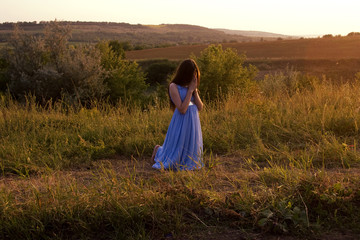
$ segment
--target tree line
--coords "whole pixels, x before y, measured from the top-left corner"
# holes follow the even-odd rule
[[[50,100],[55,101],[60,99],[73,104],[78,103],[87,104],[95,100],[106,99],[112,103],[123,102],[129,102],[141,104],[148,103],[158,98],[162,99],[167,98],[166,89],[172,75],[176,69],[177,63],[164,60],[151,63],[145,68],[139,66],[138,62],[126,60],[125,56],[126,44],[115,40],[101,41],[96,44],[70,44],[71,28],[55,21],[47,24],[42,35],[31,35],[16,26],[8,44],[1,53],[0,60],[0,91],[7,92],[22,102],[28,94],[34,96],[41,103],[45,103]],[[221,95],[238,88],[245,89],[253,80],[257,71],[255,67],[244,67],[245,56],[237,54],[235,50],[229,49],[222,49],[222,45],[210,45],[199,57],[191,56],[198,62],[202,75],[200,89],[205,98],[211,101]]]

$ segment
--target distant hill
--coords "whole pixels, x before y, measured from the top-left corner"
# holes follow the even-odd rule
[[[220,29],[214,29],[217,30],[222,31],[227,34],[235,35],[239,35],[247,37],[256,38],[278,38],[295,39],[300,37],[280,34],[267,32],[259,31],[250,31],[238,30]]]
[[[247,42],[257,40],[251,37],[234,34],[230,34],[217,30],[194,25],[176,24],[146,25],[139,24],[135,25],[126,23],[100,22],[72,22],[64,21],[60,24],[66,24],[70,26],[72,30],[72,37],[69,41],[76,42],[96,42],[100,40],[112,40],[127,41],[134,45],[142,45],[146,48],[194,44],[202,44],[226,42]],[[47,22],[23,22],[17,24],[26,32],[33,34],[41,34]],[[0,26],[0,42],[7,42],[11,35],[13,29],[14,23],[2,23]]]

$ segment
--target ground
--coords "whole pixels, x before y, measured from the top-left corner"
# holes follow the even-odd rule
[[[42,174],[38,175],[34,175],[26,178],[13,175],[9,175],[0,177],[0,189],[16,189],[16,194],[21,200],[21,195],[27,191],[30,186],[42,186],[44,181],[49,181],[49,177],[54,179],[50,181],[58,181],[55,179],[65,179],[72,178],[85,186],[91,185],[95,177],[94,172],[94,168],[104,164],[111,167],[119,176],[128,177],[132,175],[135,168],[138,178],[148,179],[165,173],[151,168],[152,164],[147,157],[142,159],[119,157],[111,159],[99,160],[89,166],[85,165],[79,168],[62,171],[55,171],[46,177]],[[221,240],[249,239],[272,240],[283,239],[287,240],[304,239],[304,236],[299,237],[286,235],[275,235],[267,233],[250,233],[243,230],[213,226],[207,226],[194,233],[184,233],[174,236],[170,233],[162,239],[178,239]],[[319,234],[309,237],[309,239],[324,240],[335,240],[339,239],[343,240],[360,239],[360,235],[355,233],[338,231],[336,231]],[[221,168],[229,168],[229,172],[239,170],[242,166],[239,159],[224,157],[220,157],[219,162],[222,162]],[[344,169],[331,170],[334,176],[343,174],[360,175],[360,168]],[[255,174],[248,172],[248,175]]]

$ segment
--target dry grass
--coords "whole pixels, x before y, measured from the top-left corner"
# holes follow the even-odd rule
[[[180,172],[152,170],[149,160],[154,145],[163,141],[172,114],[164,103],[142,109],[120,105],[115,107],[104,103],[94,103],[91,109],[73,108],[60,102],[43,107],[38,105],[29,97],[27,104],[22,105],[5,96],[0,97],[0,165],[2,173],[0,184],[0,237],[4,239],[163,239],[167,237],[188,239],[201,233],[214,236],[223,232],[225,236],[232,233],[240,237],[260,238],[277,234],[294,237],[315,237],[322,232],[348,230],[353,237],[360,232],[358,211],[360,210],[359,165],[360,160],[359,147],[360,99],[358,95],[360,88],[359,82],[333,85],[326,81],[318,82],[296,77],[296,73],[291,72],[281,75],[270,76],[250,92],[243,94],[234,93],[213,104],[208,104],[200,116],[205,146],[205,168],[198,171]]]
[[[98,239],[111,239],[115,238],[128,239],[163,239],[167,236],[177,239],[226,239],[233,237],[259,239],[275,238],[280,236],[292,239],[310,234],[322,240],[320,229],[326,232],[331,229],[339,231],[344,226],[359,230],[356,226],[357,219],[351,212],[360,209],[356,202],[359,197],[358,193],[359,169],[317,170],[305,171],[295,168],[284,168],[279,166],[263,167],[255,167],[256,163],[235,158],[217,157],[213,159],[206,158],[207,167],[197,172],[160,172],[152,169],[148,159],[127,159],[121,158],[97,161],[88,168],[68,171],[56,171],[50,174],[35,175],[25,179],[17,177],[8,177],[0,179],[0,196],[2,212],[2,238],[7,239],[15,238]],[[209,167],[209,161],[216,161],[216,167]],[[347,235],[356,238],[356,231]]]

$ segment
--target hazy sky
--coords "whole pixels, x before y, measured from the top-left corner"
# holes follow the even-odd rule
[[[99,1],[91,0],[1,0],[0,15],[0,22],[34,21],[51,20],[82,21],[126,22],[133,24],[147,24],[178,23],[198,25],[210,28],[224,28],[238,30],[253,30],[271,32],[292,35],[309,35],[338,34],[345,35],[351,32],[360,32],[360,1],[356,0],[301,0],[297,1],[285,0],[182,0],[175,1],[171,0],[103,0]]]

